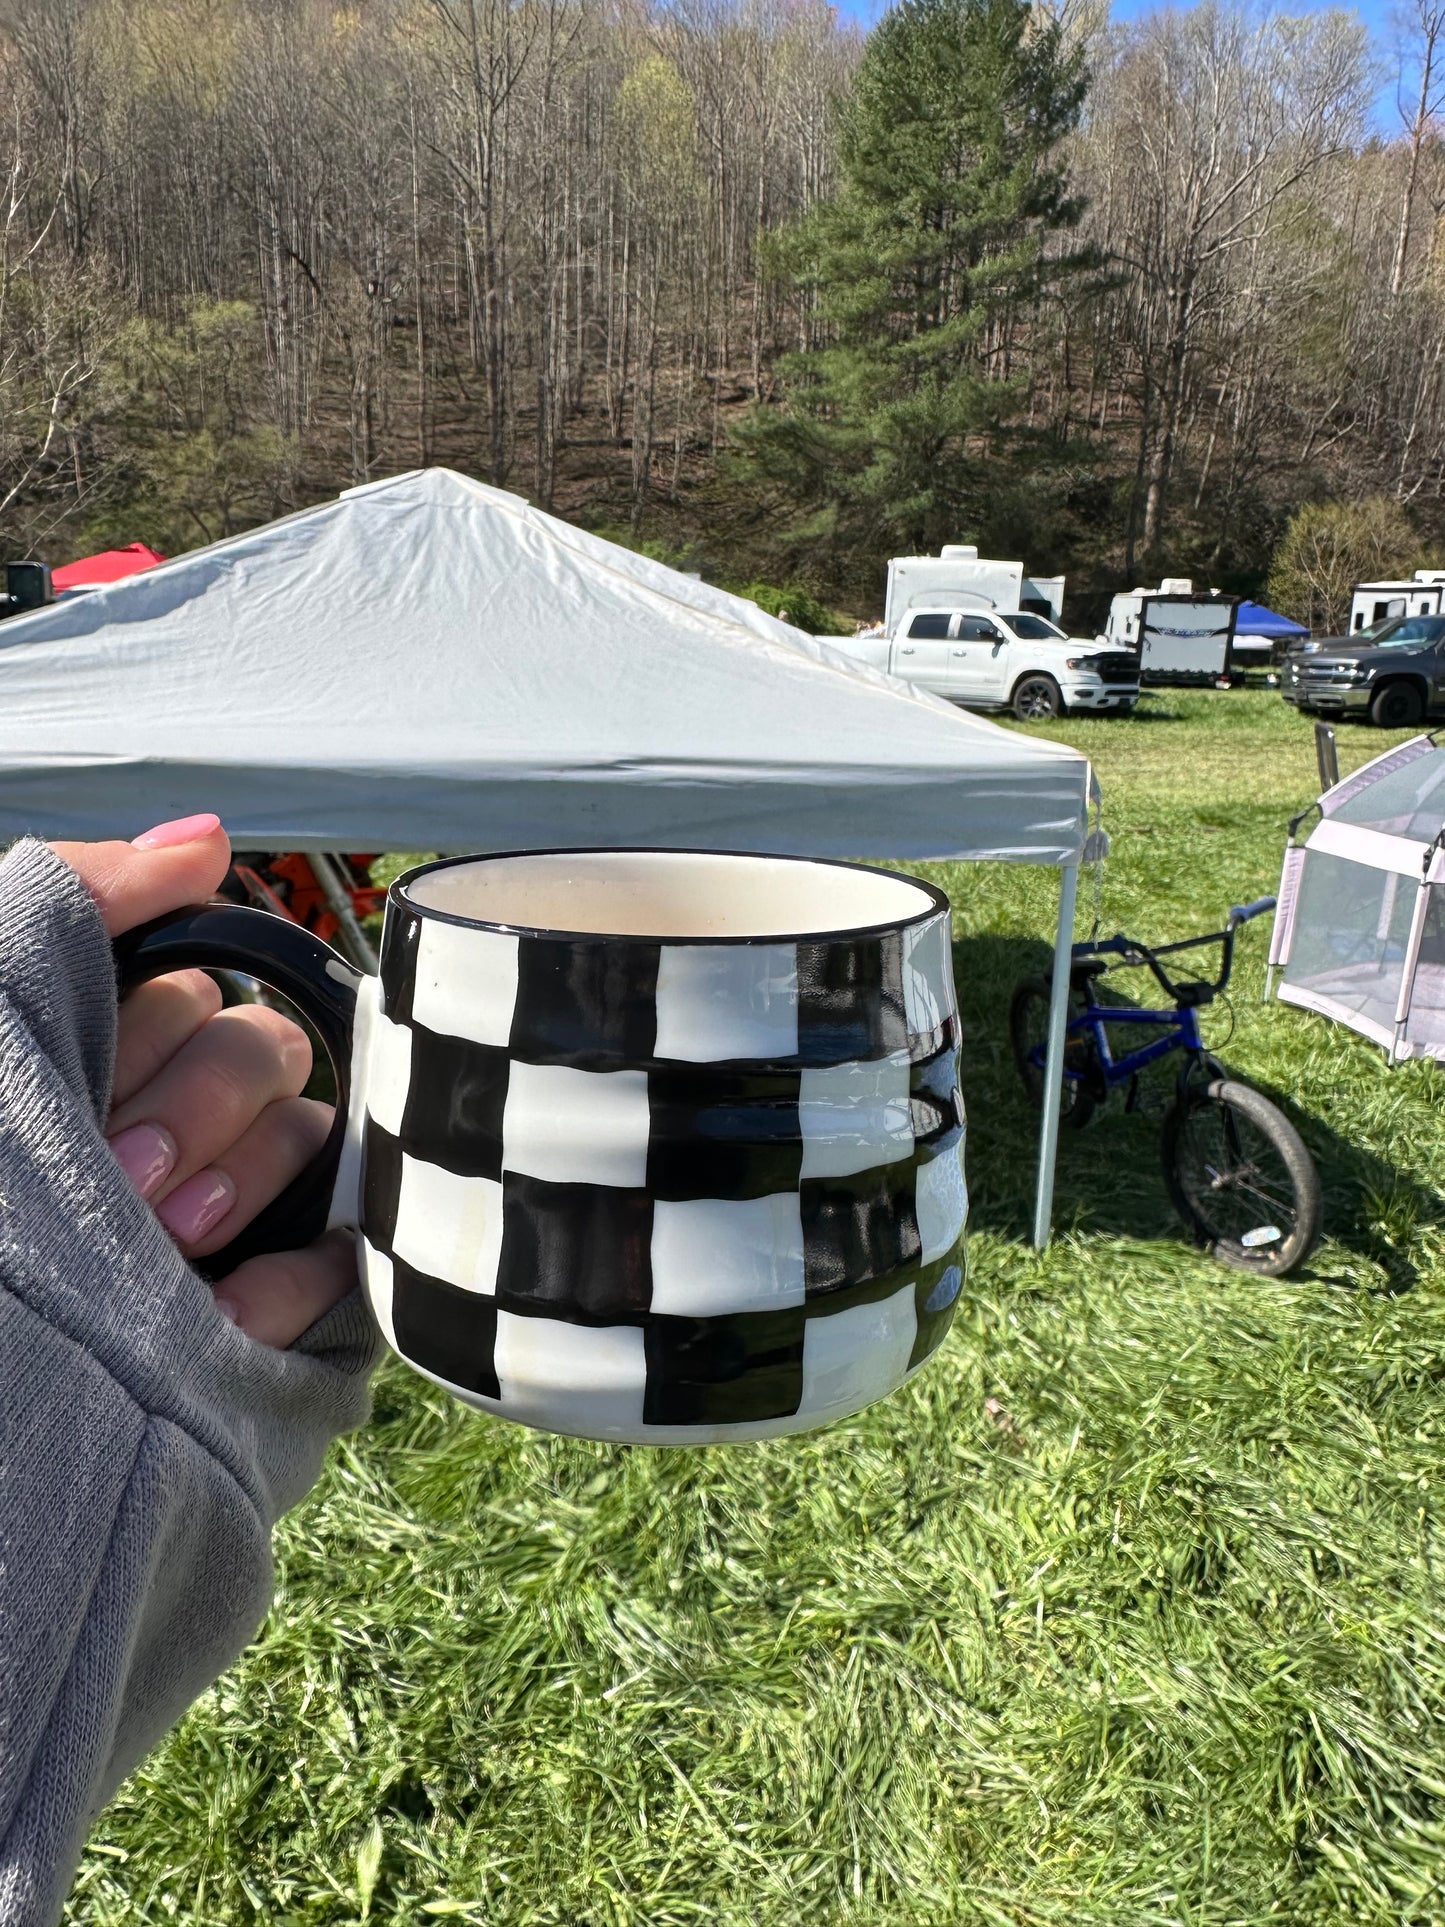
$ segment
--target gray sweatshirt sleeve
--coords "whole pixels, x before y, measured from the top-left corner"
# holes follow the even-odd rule
[[[315,1481],[330,1438],[364,1421],[377,1338],[356,1293],[283,1354],[250,1341],[215,1311],[208,1287],[184,1261],[109,1154],[102,1137],[114,1055],[115,1000],[111,950],[84,886],[43,844],[24,842],[0,862],[0,1927],[43,1927],[58,1917],[90,1823],[125,1775],[251,1638],[269,1603],[271,1526]]]

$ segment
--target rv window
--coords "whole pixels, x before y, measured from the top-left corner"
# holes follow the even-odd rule
[[[946,612],[936,614],[921,614],[913,617],[908,633],[910,639],[947,639],[949,631],[950,617]]]

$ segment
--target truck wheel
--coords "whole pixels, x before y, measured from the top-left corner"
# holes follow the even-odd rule
[[[1413,726],[1423,718],[1424,706],[1419,690],[1411,682],[1395,681],[1386,684],[1375,694],[1370,706],[1370,718],[1377,726],[1394,729]]]
[[[1047,719],[1059,716],[1063,706],[1059,687],[1051,677],[1040,674],[1027,676],[1020,681],[1013,693],[1012,706],[1015,716],[1022,721]]]

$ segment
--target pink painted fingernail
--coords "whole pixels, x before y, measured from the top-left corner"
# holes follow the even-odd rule
[[[132,847],[144,850],[167,848],[199,840],[215,831],[220,825],[219,817],[211,813],[202,813],[167,822],[152,828],[132,839]]]
[[[156,1215],[179,1244],[191,1244],[199,1240],[223,1218],[235,1201],[236,1189],[232,1180],[220,1171],[206,1170],[197,1174],[178,1187],[157,1208]]]
[[[140,1123],[122,1131],[109,1141],[111,1151],[142,1198],[149,1198],[172,1170],[176,1161],[176,1146],[169,1133],[152,1123]]]

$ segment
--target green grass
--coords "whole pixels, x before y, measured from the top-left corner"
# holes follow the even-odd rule
[[[71,1917],[87,1923],[474,1922],[582,1927],[822,1923],[1421,1923],[1445,1921],[1445,1604],[1441,1464],[1445,1419],[1445,1249],[1439,1071],[1387,1067],[1374,1047],[1301,1012],[1260,1004],[1266,926],[1244,937],[1226,1062],[1286,1102],[1321,1163],[1329,1239],[1300,1276],[1271,1284],[1228,1275],[1179,1241],[1158,1177],[1157,1122],[1112,1108],[1061,1150],[1058,1241],[1043,1260],[1026,1248],[1035,1131],[1008,1059],[1004,1020],[1011,984],[1045,954],[1057,883],[1037,871],[932,866],[954,895],[974,1206],[969,1286],[952,1336],[933,1365],[893,1400],[818,1437],[736,1450],[633,1451],[541,1438],[470,1414],[394,1365],[379,1376],[375,1423],[334,1452],[323,1484],[278,1536],[279,1595],[262,1637],[108,1811],[85,1861]],[[1227,905],[1274,888],[1286,818],[1314,793],[1310,730],[1271,695],[1157,696],[1139,719],[1055,725],[1097,761],[1113,840],[1102,923],[1159,938],[1211,928]],[[1376,732],[1347,732],[1347,766],[1386,746]]]

